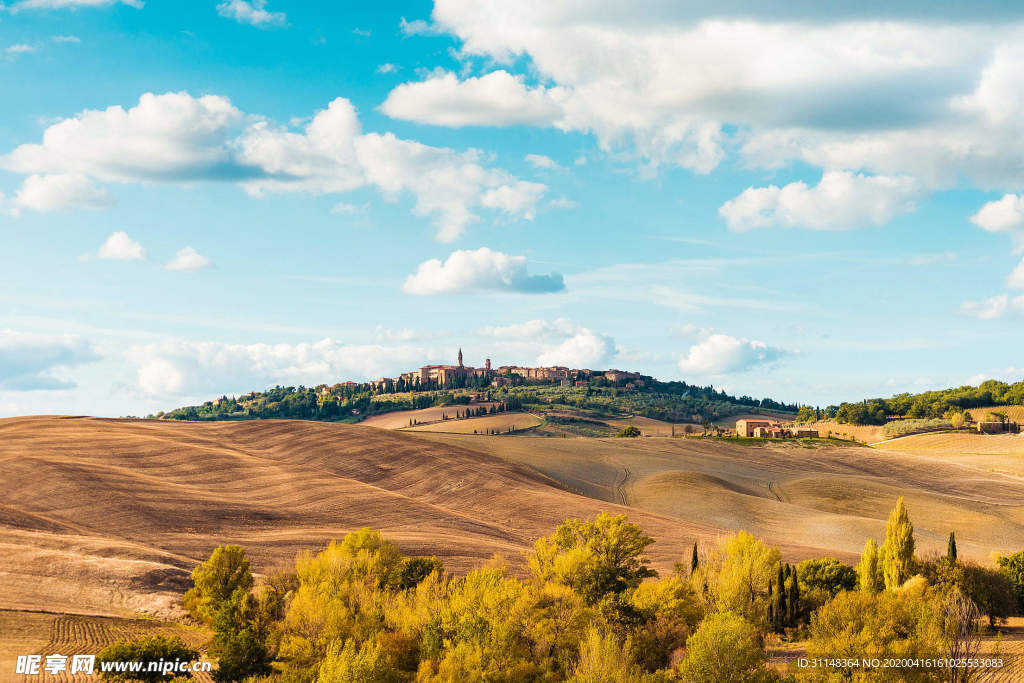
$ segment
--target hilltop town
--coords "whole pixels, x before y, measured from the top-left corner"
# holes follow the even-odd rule
[[[484,367],[465,366],[462,349],[458,349],[456,365],[440,364],[423,366],[419,369],[402,373],[395,378],[383,377],[369,384],[374,390],[387,393],[490,386],[495,388],[520,384],[557,382],[565,386],[586,386],[591,378],[598,375],[613,383],[626,383],[628,387],[643,386],[641,373],[616,370],[596,371],[589,369],[574,369],[563,366],[529,367],[514,365],[500,366],[494,369],[490,358],[485,359]]]

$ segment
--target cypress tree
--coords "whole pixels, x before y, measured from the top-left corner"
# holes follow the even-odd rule
[[[955,536],[954,532],[950,532],[948,541],[947,552],[947,559],[952,562],[956,562],[957,558],[957,548],[956,543]]]
[[[793,567],[790,580],[789,607],[789,621],[791,626],[795,626],[799,617],[800,611],[800,593],[796,568]]]
[[[694,541],[691,558],[690,569],[691,575],[695,572],[699,564],[697,543]]]
[[[775,612],[776,630],[781,631],[785,624],[785,620],[787,612],[787,605],[785,584],[784,571],[783,566],[780,564],[777,577],[777,583],[775,591],[775,595],[776,599],[775,604]]]

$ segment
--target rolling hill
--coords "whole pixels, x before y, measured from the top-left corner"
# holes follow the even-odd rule
[[[315,549],[363,525],[379,528],[409,555],[437,555],[454,571],[465,571],[497,552],[520,564],[522,551],[568,516],[593,517],[600,511],[625,512],[657,540],[650,556],[657,567],[667,571],[697,538],[712,538],[722,529],[578,495],[535,469],[461,446],[426,440],[425,434],[387,431],[370,427],[301,421],[186,422],[53,417],[0,419],[0,477],[7,489],[0,511],[0,608],[123,616],[144,612],[174,618],[191,569],[221,543],[238,543],[247,548],[257,571],[291,563],[298,550]]]

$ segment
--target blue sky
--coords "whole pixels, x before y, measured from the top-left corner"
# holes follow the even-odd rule
[[[916,4],[794,4],[783,14],[742,2],[701,5],[651,1],[624,11],[618,3],[440,0],[435,3],[312,3],[221,1],[20,0],[0,8],[0,269],[0,415],[36,413],[140,414],[266,386],[370,379],[453,357],[461,345],[470,364],[552,364],[637,369],[661,378],[713,384],[734,392],[816,404],[997,379],[1022,380],[1019,333],[1024,309],[1024,82],[1024,18],[1015,6],[986,2],[960,9]]]

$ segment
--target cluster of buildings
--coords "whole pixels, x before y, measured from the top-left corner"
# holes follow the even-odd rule
[[[426,365],[416,370],[403,373],[394,378],[384,377],[370,384],[377,390],[413,389],[419,387],[463,387],[480,384],[485,381],[495,387],[511,384],[517,376],[529,382],[558,382],[564,385],[586,386],[594,372],[588,369],[573,369],[563,366],[532,367],[506,366],[493,367],[490,358],[486,359],[483,368],[464,365],[461,347],[457,356],[457,364]],[[642,383],[641,374],[611,369],[604,373],[605,378],[614,383],[622,381]]]
[[[743,437],[768,438],[818,438],[819,434],[818,430],[807,427],[785,427],[776,421],[766,420],[741,419],[737,421],[735,430],[737,435]]]

